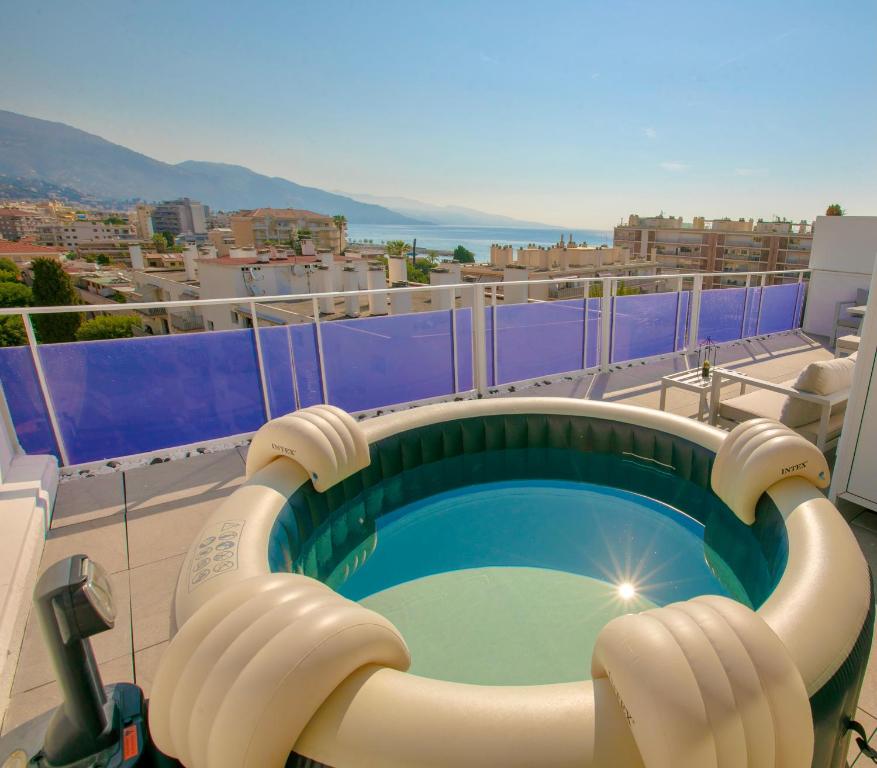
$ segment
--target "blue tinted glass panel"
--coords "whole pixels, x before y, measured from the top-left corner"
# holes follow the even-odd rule
[[[683,346],[688,310],[688,292],[676,293],[666,293],[633,295],[616,297],[614,301],[614,312],[612,362],[619,362],[675,352]]]
[[[705,290],[702,292],[698,330],[698,342],[701,343],[709,337],[713,342],[722,342],[740,339],[743,329],[744,312],[747,304],[747,288],[726,288]]]
[[[0,348],[0,379],[18,439],[25,452],[32,454],[52,454],[60,458],[60,454],[56,446],[44,400],[40,390],[31,352],[29,347]]]
[[[473,389],[473,350],[472,327],[472,312],[471,308],[458,309],[456,314],[457,332],[457,339],[458,391],[464,392]]]
[[[255,431],[265,420],[253,334],[248,329],[39,346],[41,358],[71,464],[123,456]]]
[[[794,283],[769,286],[762,289],[762,302],[758,333],[773,333],[790,330],[798,326],[799,299],[804,284]]]
[[[432,312],[325,322],[321,324],[321,332],[329,402],[348,411],[357,411],[454,393],[451,330],[451,311]]]
[[[499,383],[507,383],[576,370],[583,369],[584,327],[584,299],[575,299],[551,302],[509,305],[501,305],[496,308],[497,326],[497,366]],[[589,299],[589,336],[588,340],[589,358],[596,359],[599,331],[593,333],[599,311],[599,299]]]
[[[297,387],[299,408],[322,403],[322,395],[315,327],[311,322],[303,324],[260,328],[259,332],[268,388],[272,417],[276,417],[292,411],[296,408],[295,392]]]

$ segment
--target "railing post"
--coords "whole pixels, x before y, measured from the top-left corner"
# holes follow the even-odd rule
[[[678,351],[679,337],[679,326],[681,317],[682,307],[683,287],[684,283],[683,278],[679,277],[676,281],[677,303],[674,330],[674,339],[673,350],[674,352]],[[685,331],[683,327],[683,338]]]
[[[270,421],[272,417],[266,375],[259,331],[259,327],[255,302],[251,300],[248,303],[250,310],[253,328],[259,373],[262,393],[266,417],[266,421]]]
[[[36,338],[29,313],[22,313],[22,318],[38,381],[46,405],[50,423],[56,443],[58,447],[62,466],[69,466],[69,459],[49,388],[47,382],[39,353]]]
[[[744,292],[744,302],[741,321],[740,332],[740,338],[743,339],[746,335],[746,320],[749,307],[749,301],[751,282],[751,274],[747,273],[746,278]]]
[[[797,329],[802,327],[803,323],[803,317],[804,300],[806,288],[804,284],[804,270],[798,272],[798,277],[797,281],[798,287],[798,294],[795,307],[795,315],[793,319],[793,328]]]
[[[318,361],[319,365],[322,396],[323,404],[329,404],[329,397],[325,370],[320,322],[320,313],[318,299],[314,297],[312,301],[313,314],[315,326],[315,331]]]
[[[583,324],[583,345],[582,366],[582,370],[586,370],[588,367],[588,343],[589,339],[588,326],[588,307],[590,284],[589,280],[583,283],[584,297]]]
[[[499,386],[498,353],[498,324],[497,301],[497,288],[494,284],[491,288],[492,350],[493,376],[493,386]]]
[[[477,284],[473,284],[472,321],[473,369],[473,388],[483,395],[487,392],[486,345],[485,308],[483,288]]]
[[[600,368],[601,372],[608,372],[610,364],[611,356],[612,327],[614,323],[614,315],[612,302],[613,282],[611,278],[602,278],[602,285],[601,310],[601,335],[600,358]]]
[[[757,336],[760,332],[760,325],[767,278],[767,274],[762,274],[760,281],[760,289],[758,307],[756,322],[755,335]]]
[[[459,392],[458,359],[457,319],[457,308],[456,304],[455,291],[451,289],[451,297],[452,307],[450,312],[451,328],[452,366],[453,390],[455,394]]]
[[[695,275],[693,279],[688,340],[685,351],[689,352],[698,346],[699,328],[699,320],[701,304],[703,280],[703,275]]]

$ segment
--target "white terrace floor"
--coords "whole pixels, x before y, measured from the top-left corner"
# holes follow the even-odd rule
[[[42,558],[41,569],[67,555],[84,552],[103,565],[111,575],[118,616],[115,629],[94,638],[94,648],[105,682],[134,681],[149,694],[151,681],[169,638],[170,600],[183,555],[207,514],[243,481],[245,447],[101,475],[66,480],[59,488],[51,529]],[[642,365],[622,366],[607,375],[590,376],[498,392],[502,396],[569,396],[658,407],[661,375],[688,367],[683,357]],[[718,363],[760,378],[779,382],[793,377],[810,361],[832,357],[831,352],[822,345],[792,334],[721,348]],[[3,733],[60,702],[60,694],[33,616],[29,620],[13,684],[12,699],[2,725]],[[877,572],[877,514],[846,507],[844,511],[873,569]],[[877,729],[877,651],[872,651],[872,660],[860,700],[858,717],[870,735]],[[697,412],[696,396],[671,388],[667,401],[667,410],[689,417]],[[854,746],[850,753],[851,764],[859,755]]]

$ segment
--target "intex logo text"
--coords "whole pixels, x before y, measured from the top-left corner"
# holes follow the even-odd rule
[[[272,449],[289,456],[295,456],[295,449],[289,448],[272,442]]]
[[[792,473],[804,469],[807,465],[808,461],[804,461],[781,469],[781,475],[791,474]]]

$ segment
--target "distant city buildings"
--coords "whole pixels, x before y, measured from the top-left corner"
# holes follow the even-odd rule
[[[230,216],[230,226],[235,243],[239,247],[262,247],[271,243],[287,245],[298,239],[301,233],[309,233],[309,238],[313,240],[317,249],[331,250],[334,254],[340,254],[347,245],[347,236],[346,223],[339,228],[333,217],[304,210],[290,209],[261,208],[256,210],[242,211]]]
[[[35,212],[23,210],[17,207],[0,207],[0,238],[8,240],[17,240],[34,236],[43,217]]]
[[[152,220],[153,207],[145,204],[138,204],[133,211],[129,212],[129,218],[134,226],[139,240],[147,241],[151,239],[155,232]]]
[[[814,227],[803,220],[796,224],[789,221],[764,221],[721,219],[708,220],[697,216],[688,224],[682,218],[662,215],[653,217],[630,216],[627,223],[617,226],[614,231],[614,246],[627,247],[636,258],[648,258],[654,261],[662,271],[729,273],[728,277],[707,280],[710,284],[739,285],[745,282],[744,278],[734,277],[733,273],[804,268],[808,267]]]
[[[151,215],[153,231],[157,233],[167,232],[174,236],[186,235],[201,236],[206,236],[207,230],[207,217],[209,213],[209,208],[199,202],[184,198],[176,200],[166,201],[154,206]]]
[[[74,220],[57,220],[40,223],[37,230],[37,240],[42,245],[58,247],[75,252],[79,255],[93,255],[102,254],[107,255],[122,254],[127,255],[128,245],[139,240],[136,229],[127,216],[123,217],[117,214],[96,213],[88,218],[78,218]]]

